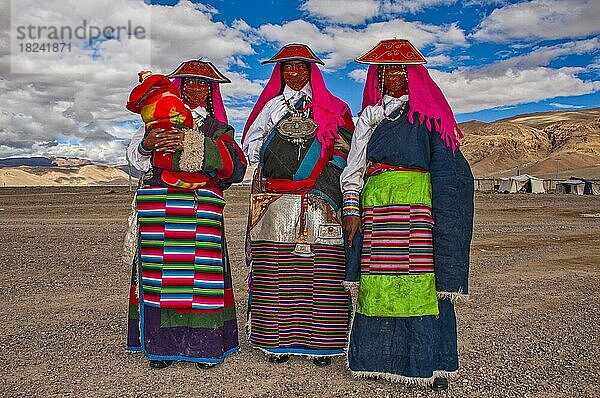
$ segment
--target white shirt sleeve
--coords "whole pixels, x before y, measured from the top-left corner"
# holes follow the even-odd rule
[[[367,146],[373,131],[378,121],[377,114],[382,112],[382,107],[378,106],[370,106],[365,108],[356,123],[354,132],[352,136],[351,144],[347,159],[347,165],[341,173],[340,180],[342,192],[354,191],[360,193],[364,184],[364,175],[366,170],[367,160],[366,156]]]
[[[356,123],[349,152],[347,159],[347,166],[342,172],[340,179],[341,188],[343,193],[351,191],[360,193],[364,185],[364,177],[367,166],[367,160],[366,156],[368,143],[375,129],[385,117],[385,110],[383,105],[373,105],[365,108]],[[408,96],[403,96],[399,98],[395,98],[385,95],[383,101],[390,114],[408,100]]]
[[[138,147],[140,143],[144,138],[145,130],[143,125],[133,136],[127,148],[126,153],[126,157],[133,167],[138,170],[144,172],[150,170],[151,166],[151,155],[144,155],[139,152]]]
[[[260,159],[260,151],[265,137],[275,126],[283,115],[281,113],[280,108],[285,109],[285,106],[282,100],[283,97],[280,95],[268,101],[249,128],[242,143],[242,148],[249,162],[252,164],[258,163]]]

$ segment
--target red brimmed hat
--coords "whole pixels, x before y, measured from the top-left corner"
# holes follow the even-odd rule
[[[427,62],[423,56],[408,40],[400,39],[382,40],[372,49],[362,56],[356,59],[356,62],[368,64],[403,64],[407,65],[426,64]]]
[[[269,63],[291,61],[303,61],[311,63],[318,63],[324,66],[324,62],[316,56],[314,52],[306,45],[302,44],[294,43],[285,46],[281,49],[270,59],[261,62],[262,64]]]
[[[190,60],[183,63],[167,76],[170,78],[199,78],[218,83],[229,83],[232,82],[216,69],[216,68],[210,61]]]

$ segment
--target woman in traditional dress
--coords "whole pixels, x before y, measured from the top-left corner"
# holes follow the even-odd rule
[[[242,145],[250,163],[259,163],[253,180],[247,235],[247,259],[251,267],[248,321],[248,334],[251,345],[269,354],[269,361],[275,363],[286,362],[291,354],[312,357],[317,367],[331,364],[331,356],[342,355],[345,349],[349,314],[348,296],[342,285],[344,277],[344,247],[339,212],[342,200],[338,179],[343,169],[353,126],[350,110],[347,105],[328,91],[316,63],[324,64],[305,44],[291,44],[284,47],[268,62],[276,62],[273,73],[246,123]]]
[[[344,196],[344,228],[347,239],[347,285],[358,287],[358,298],[349,341],[348,360],[350,369],[356,376],[385,378],[395,381],[430,385],[437,390],[447,388],[447,377],[454,375],[458,368],[456,321],[453,303],[468,293],[469,254],[473,217],[473,177],[469,166],[459,149],[458,137],[462,136],[449,105],[438,86],[433,82],[424,66],[425,59],[407,40],[385,40],[356,61],[370,64],[363,96],[362,111],[356,125],[348,158],[348,165],[341,175],[341,185]]]
[[[219,83],[230,82],[209,62],[192,60],[183,63],[169,76],[179,89],[184,103],[190,109],[194,122],[192,128],[166,130],[141,128],[132,139],[127,151],[127,158],[135,168],[145,173],[134,201],[134,213],[130,220],[128,259],[133,265],[129,306],[128,350],[143,352],[149,359],[151,368],[164,368],[176,360],[195,362],[197,369],[205,369],[222,362],[226,356],[238,350],[237,325],[229,262],[223,224],[224,190],[243,179],[246,165],[243,153],[234,140],[234,129],[227,124],[227,118],[219,90]],[[135,109],[136,104],[144,101],[143,94],[132,92],[127,109]],[[162,156],[170,160],[164,163]]]

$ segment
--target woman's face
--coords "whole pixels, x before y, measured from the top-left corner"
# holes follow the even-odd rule
[[[197,78],[185,78],[184,91],[183,89],[182,96],[190,106],[194,107],[207,104],[206,102],[209,92],[209,82],[203,79]]]
[[[388,65],[384,70],[384,87],[386,90],[387,94],[397,98],[398,97],[408,94],[408,82],[407,82],[405,69],[403,65]]]
[[[283,77],[285,84],[289,86],[292,90],[298,91],[304,87],[308,83],[309,79],[309,71],[308,67],[306,63],[301,61],[288,61],[283,63],[282,67],[283,69]]]

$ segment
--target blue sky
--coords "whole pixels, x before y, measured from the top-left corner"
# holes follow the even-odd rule
[[[233,81],[222,89],[231,125],[240,131],[273,66],[261,65],[260,61],[269,58],[285,43],[306,42],[325,62],[324,77],[331,91],[348,103],[355,114],[359,110],[366,67],[353,61],[381,40],[395,37],[409,39],[426,57],[431,75],[445,93],[459,121],[476,120],[491,121],[523,113],[600,107],[600,0],[413,0],[409,1],[373,0],[224,1],[220,0],[191,1],[95,0],[15,0],[0,4],[1,15],[10,15],[10,23],[0,21],[0,46],[11,38],[11,45],[19,43],[13,39],[15,23],[31,23],[78,26],[84,20],[100,26],[115,26],[130,21],[147,28],[147,40],[96,40],[91,47],[85,42],[74,42],[71,53],[48,59],[39,54],[19,54],[21,63],[15,64],[15,52],[0,52],[0,157],[23,156],[78,156],[109,164],[123,163],[125,147],[135,128],[141,125],[139,116],[125,110],[124,105],[141,69],[167,74],[184,60],[198,58],[209,59]],[[24,68],[33,68],[33,74],[24,74]]]
[[[416,10],[387,13],[381,11],[363,21],[347,22],[336,16],[320,14],[306,6],[312,2],[292,1],[232,1],[211,0],[201,2],[214,8],[213,21],[219,21],[231,26],[236,20],[242,19],[251,26],[258,28],[267,24],[280,25],[303,19],[323,31],[333,26],[341,26],[349,30],[361,31],[376,24],[396,20],[436,26],[454,25],[464,32],[465,42],[457,45],[447,44],[445,48],[436,48],[438,43],[434,42],[419,49],[426,56],[445,56],[450,58],[450,62],[436,63],[430,67],[448,73],[462,67],[478,70],[518,57],[579,41],[591,40],[596,42],[587,52],[561,54],[537,65],[557,70],[564,67],[585,69],[575,74],[582,80],[598,82],[600,72],[599,57],[598,28],[570,32],[567,25],[565,34],[554,37],[544,37],[544,33],[532,30],[529,35],[522,37],[513,37],[500,30],[497,36],[480,39],[473,36],[481,29],[480,24],[495,11],[530,4],[546,5],[550,10],[549,15],[540,15],[544,19],[562,18],[559,3],[567,3],[567,12],[569,2],[558,2],[553,10],[554,2],[484,1],[455,2],[451,1],[414,1]],[[600,106],[600,93],[597,86],[590,94],[573,95],[569,92],[551,97],[532,101],[516,100],[496,106],[470,112],[457,113],[457,120],[462,121],[472,120],[491,121],[518,114],[561,109],[576,109]],[[324,77],[333,92],[349,103],[354,113],[359,110],[363,84],[349,77],[348,73],[365,67],[350,61],[347,65],[329,71]],[[232,70],[244,72],[252,79],[267,79],[273,67],[260,65],[260,61],[272,55],[278,48],[279,43],[265,42],[253,44],[254,54],[244,57],[247,67],[232,66]],[[339,3],[339,9],[346,9],[356,2],[330,0],[322,3]],[[524,7],[520,13],[515,9],[517,21],[521,13],[523,24],[527,24],[529,8]],[[553,27],[540,20],[539,25],[540,30]],[[310,42],[299,35],[294,41]],[[161,4],[174,5],[177,1],[162,1]],[[371,47],[357,46],[363,53]],[[575,23],[576,17],[571,20],[567,18],[565,24]],[[396,37],[412,39],[399,32]],[[583,2],[571,2],[575,8]],[[401,8],[405,2],[394,2]],[[496,92],[490,91],[489,96],[495,96]],[[599,10],[596,6],[587,11]],[[380,39],[389,37],[381,34]],[[423,4],[421,9],[417,3]],[[377,44],[372,41],[369,45]]]

